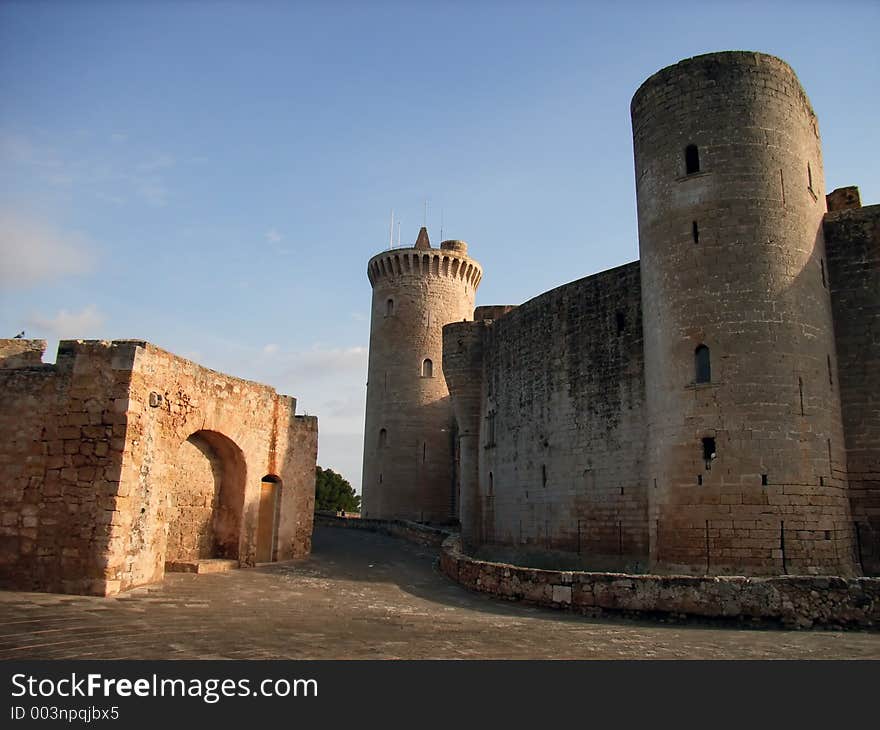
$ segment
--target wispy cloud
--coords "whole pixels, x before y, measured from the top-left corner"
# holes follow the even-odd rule
[[[59,339],[72,338],[86,338],[98,336],[105,319],[104,315],[100,313],[94,305],[89,305],[79,311],[70,311],[62,309],[52,316],[47,316],[35,313],[26,319],[26,325],[41,335],[51,336]]]
[[[368,353],[367,347],[327,348],[319,344],[306,351],[290,354],[289,363],[286,374],[293,377],[324,378],[330,378],[343,373],[366,373]]]
[[[264,355],[272,355],[276,354],[279,350],[279,344],[271,343],[264,346],[262,350]]]
[[[0,282],[6,287],[27,287],[66,276],[85,273],[93,269],[94,262],[91,245],[85,237],[80,234],[60,231],[40,221],[32,220],[17,213],[0,210]]]
[[[279,232],[275,228],[271,228],[265,235],[266,241],[272,244],[276,244],[280,243],[283,238]]]
[[[90,150],[80,156],[75,157],[58,153],[49,142],[40,143],[20,134],[0,133],[0,160],[27,168],[45,184],[73,192],[84,192],[115,204],[127,200],[140,201],[154,207],[166,206],[171,196],[166,176],[178,163],[174,156],[163,152],[145,153],[138,159],[130,145],[122,146],[127,137],[122,134],[112,134],[101,148]]]

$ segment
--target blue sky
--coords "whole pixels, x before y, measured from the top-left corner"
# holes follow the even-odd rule
[[[414,242],[428,200],[428,227],[436,246],[442,209],[445,238],[463,238],[485,269],[477,303],[519,303],[555,285],[638,258],[629,103],[639,84],[656,70],[698,53],[731,49],[761,50],[780,56],[794,66],[819,116],[828,188],[858,184],[865,203],[880,203],[878,2],[599,3],[555,2],[38,2],[0,2],[0,334],[49,338],[51,361],[58,338],[141,338],[218,370],[268,383],[299,399],[299,410],[320,417],[320,464],[339,470],[359,488],[370,300],[365,261],[387,245],[390,209],[400,218],[402,243]]]

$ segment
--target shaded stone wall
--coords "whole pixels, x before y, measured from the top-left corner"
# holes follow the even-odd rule
[[[173,557],[233,557],[246,566],[254,562],[261,478],[270,475],[280,478],[280,520],[275,536],[277,557],[284,560],[310,551],[317,434],[317,419],[294,416],[295,400],[275,393],[271,388],[218,373],[139,341],[96,342],[66,341],[60,344],[57,364],[0,369],[0,385],[6,397],[0,409],[0,433],[13,435],[0,441],[0,480],[3,520],[0,548],[3,585],[35,590],[106,594],[162,579],[170,544]],[[193,467],[191,481],[180,469]]]
[[[645,338],[651,555],[656,570],[742,574],[807,573],[853,574],[854,539],[848,499],[837,360],[829,290],[823,278],[825,197],[821,150],[816,117],[792,69],[779,59],[759,53],[727,52],[689,58],[652,76],[635,92],[632,108]],[[711,377],[704,383],[696,377],[695,351],[702,344],[710,349]],[[699,169],[687,172],[689,145],[698,150]]]
[[[647,499],[642,462],[644,443],[644,393],[639,268],[636,262],[555,289],[489,321],[450,324],[444,331],[444,361],[452,386],[452,396],[462,431],[462,532],[470,547],[513,546],[528,560],[530,553],[565,552],[598,569],[641,563],[647,559]],[[476,479],[466,487],[466,464],[476,463]],[[479,347],[479,358],[469,357]]]
[[[442,365],[442,327],[449,322],[473,319],[475,293],[483,274],[478,263],[467,256],[464,242],[444,241],[439,249],[431,248],[424,228],[415,247],[390,250],[373,257],[368,264],[368,275],[373,288],[364,445],[363,494],[363,517],[444,523],[456,521],[458,513],[457,479],[454,468],[455,427]],[[425,361],[430,360],[430,372],[423,371]]]
[[[168,508],[168,534],[165,558],[166,562],[195,560],[213,557],[214,548],[214,532],[212,523],[218,500],[219,483],[222,478],[223,464],[208,443],[194,435],[182,443],[176,456],[168,466],[169,503]]]
[[[837,345],[839,376],[847,454],[847,466],[853,518],[858,526],[857,547],[863,569],[869,575],[880,575],[880,204],[826,214],[824,225]],[[848,205],[858,205],[858,193],[853,187],[842,191],[850,201]]]

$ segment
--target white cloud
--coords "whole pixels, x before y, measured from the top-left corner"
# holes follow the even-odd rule
[[[326,348],[321,345],[315,345],[311,350],[291,354],[287,375],[313,378],[318,377],[322,378],[333,377],[339,374],[358,372],[366,374],[368,354],[368,349],[364,347],[336,348]]]
[[[93,268],[94,259],[88,240],[78,234],[59,231],[42,222],[32,220],[11,211],[0,211],[0,283],[5,287],[25,287],[69,275],[86,273]]]
[[[37,331],[38,334],[51,336],[59,339],[72,338],[84,338],[97,337],[105,319],[104,315],[99,312],[94,305],[90,305],[78,312],[70,312],[65,309],[60,310],[56,315],[49,317],[39,314],[32,314],[26,321],[27,326]]]
[[[283,238],[279,232],[275,228],[271,228],[265,235],[266,240],[270,243],[275,244],[279,243]]]
[[[271,343],[264,346],[262,352],[266,355],[272,355],[276,354],[279,350],[279,344]]]

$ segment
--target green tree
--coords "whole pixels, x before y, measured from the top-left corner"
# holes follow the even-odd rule
[[[349,512],[359,512],[361,496],[355,493],[350,483],[339,474],[331,469],[324,469],[317,465],[316,470],[316,488],[315,509],[335,511],[342,510]]]

